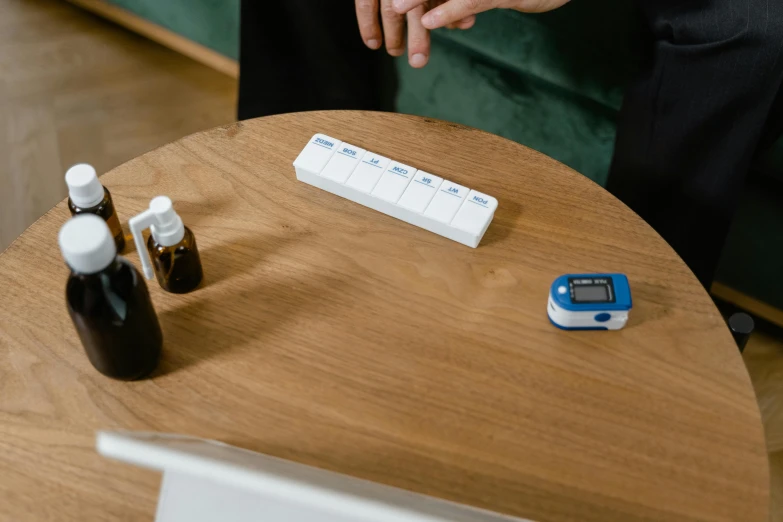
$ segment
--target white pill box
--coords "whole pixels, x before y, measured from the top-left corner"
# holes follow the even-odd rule
[[[293,163],[299,180],[447,238],[474,248],[479,244],[493,218],[498,204],[496,198],[410,166],[322,134],[315,134]]]

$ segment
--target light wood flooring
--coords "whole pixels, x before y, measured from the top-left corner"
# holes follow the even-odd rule
[[[772,502],[770,518],[772,522],[783,522],[783,333],[777,329],[774,335],[762,331],[754,334],[744,352],[744,359],[754,386],[764,422],[770,461],[771,487]]]
[[[0,251],[7,247],[23,230],[66,195],[62,174],[72,163],[89,162],[102,172],[153,148],[194,132],[232,121],[235,114],[236,81],[59,0],[0,0]],[[783,337],[760,333],[751,340],[744,357],[754,383],[766,429],[772,476],[772,522],[783,522]],[[53,242],[53,255],[58,255]]]
[[[65,170],[74,163],[89,162],[102,172],[156,147],[191,133],[232,121],[235,117],[236,81],[60,0],[0,0],[0,252],[34,221],[67,194],[63,178]]]

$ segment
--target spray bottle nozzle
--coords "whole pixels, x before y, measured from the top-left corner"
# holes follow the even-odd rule
[[[158,196],[151,201],[149,209],[130,219],[129,224],[142,265],[145,277],[153,280],[154,273],[148,251],[144,244],[142,231],[149,227],[154,240],[164,246],[173,246],[182,241],[185,233],[184,223],[173,208],[172,200],[165,196]]]

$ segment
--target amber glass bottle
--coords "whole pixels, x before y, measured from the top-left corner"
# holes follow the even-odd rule
[[[164,290],[174,293],[186,293],[195,289],[200,283],[203,277],[202,266],[194,235],[190,229],[185,226],[183,239],[174,246],[165,246],[156,241],[155,237],[151,234],[147,242],[147,246],[157,280]]]
[[[86,215],[77,217],[64,224],[59,237],[62,253],[71,270],[66,286],[66,300],[68,310],[89,360],[97,370],[108,377],[124,380],[140,379],[150,374],[157,366],[161,354],[163,335],[147,287],[140,273],[125,259],[116,255],[116,249],[107,224],[96,216]]]
[[[125,247],[125,237],[109,190],[102,186],[99,181],[95,169],[88,164],[79,164],[70,168],[65,177],[69,190],[69,197],[68,204],[71,215],[90,214],[96,215],[103,219],[109,227],[118,252],[122,252]]]
[[[76,206],[70,197],[68,201],[68,205],[72,216],[83,214],[93,214],[102,218],[108,225],[112,235],[118,252],[122,252],[125,247],[125,237],[111,198],[110,192],[104,187],[104,197],[98,205],[90,208],[83,208]]]
[[[129,224],[147,279],[153,279],[153,272],[163,290],[175,293],[187,293],[197,288],[203,278],[203,271],[200,257],[193,232],[185,226],[182,220],[173,207],[172,201],[167,196],[158,196],[151,201],[149,209],[129,220]],[[151,234],[145,246],[143,238],[143,230],[149,227]]]

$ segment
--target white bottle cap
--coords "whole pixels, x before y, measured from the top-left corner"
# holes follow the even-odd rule
[[[173,246],[182,241],[185,232],[182,220],[173,208],[173,204],[169,197],[163,196],[158,196],[153,199],[150,204],[150,210],[155,216],[156,220],[151,226],[151,232],[156,242],[164,246]]]
[[[71,219],[64,224],[59,233],[59,243],[64,260],[74,272],[84,274],[91,274],[99,272],[111,264],[117,255],[116,246],[108,226],[105,221],[96,215],[82,214]]]
[[[90,208],[99,204],[104,199],[104,188],[98,179],[96,171],[93,167],[87,164],[78,164],[71,167],[66,173],[65,180],[69,190],[69,195],[75,206],[82,208]]]
[[[172,200],[165,196],[158,196],[151,201],[149,209],[129,220],[129,226],[134,238],[135,244],[141,260],[144,273],[147,279],[152,279],[154,274],[149,255],[143,240],[142,231],[149,227],[153,238],[159,245],[170,247],[178,244],[184,238],[185,228],[181,218],[173,208]]]

